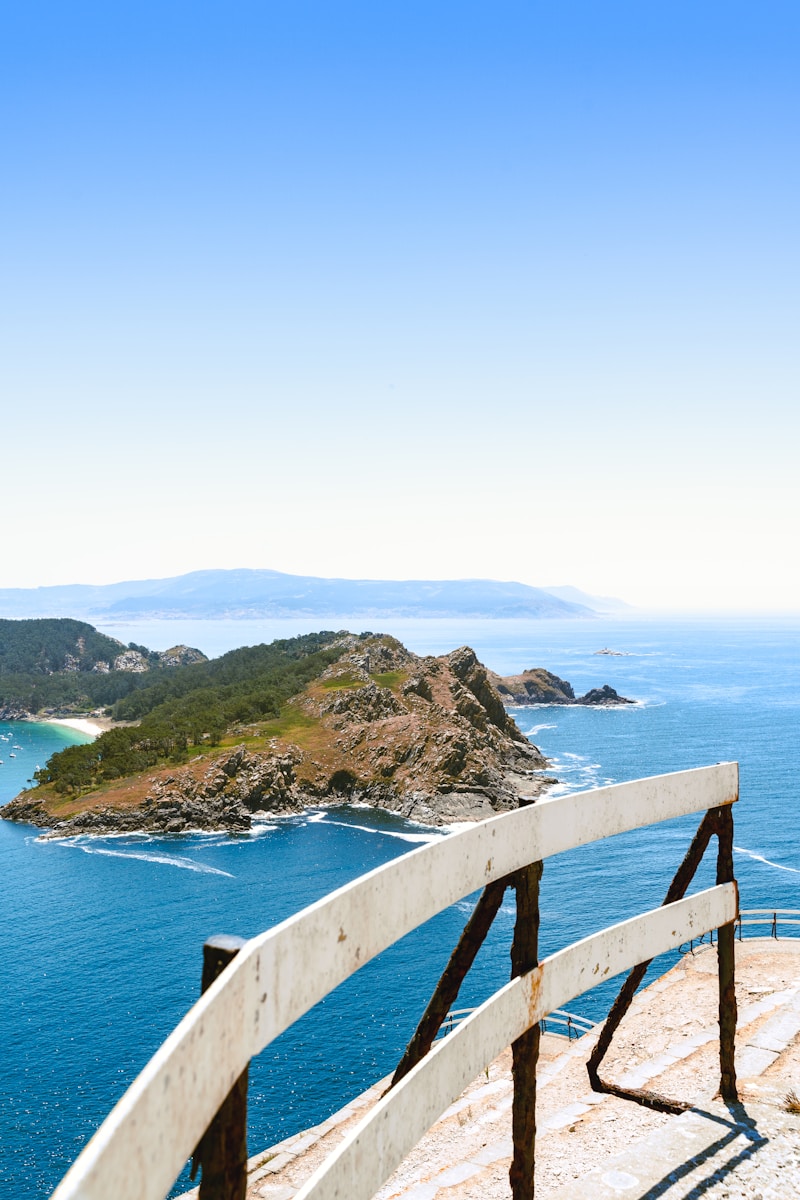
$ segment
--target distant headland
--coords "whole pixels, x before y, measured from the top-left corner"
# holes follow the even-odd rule
[[[227,618],[231,619],[360,616],[383,621],[393,618],[474,618],[585,619],[629,610],[629,606],[615,598],[593,596],[570,586],[542,588],[519,583],[480,579],[446,580],[385,580],[343,579],[293,575],[271,570],[204,570],[165,579],[131,581],[104,585],[71,585],[34,588],[0,589],[0,618],[69,617],[101,623],[154,619]]]
[[[90,624],[70,618],[41,618],[14,620],[0,618],[0,720],[40,719],[102,717],[104,710],[143,685],[178,668],[207,661],[206,656],[196,649],[179,644],[164,652],[131,643],[127,644],[101,633]]]

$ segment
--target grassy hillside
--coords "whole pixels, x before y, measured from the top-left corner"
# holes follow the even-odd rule
[[[36,776],[38,786],[24,791],[0,811],[3,818],[51,829],[54,836],[144,831],[173,835],[200,828],[242,833],[264,814],[300,812],[310,804],[370,804],[431,824],[480,819],[534,799],[553,780],[541,774],[546,762],[514,724],[473,651],[465,646],[438,657],[415,655],[389,634],[321,633],[234,651],[213,662],[195,665],[155,680],[114,706],[114,714],[140,723],[115,726],[91,745],[69,747],[53,757]]]
[[[147,683],[114,705],[113,714],[117,720],[139,722],[135,725],[112,729],[88,745],[72,746],[54,755],[35,777],[38,783],[63,794],[81,792],[136,773],[165,762],[180,763],[187,759],[191,747],[218,745],[232,726],[279,717],[281,705],[319,675],[342,654],[339,633],[323,632],[232,651],[218,659],[175,669]]]

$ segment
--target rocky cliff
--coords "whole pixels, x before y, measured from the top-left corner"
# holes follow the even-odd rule
[[[142,829],[174,834],[193,828],[223,828],[234,832],[249,829],[254,814],[295,812],[311,804],[367,803],[432,825],[479,819],[533,800],[552,780],[543,775],[546,759],[523,736],[506,710],[489,674],[467,646],[440,657],[417,657],[391,637],[346,638],[342,656],[320,677],[284,706],[279,719],[237,729],[223,746],[199,755],[185,766],[148,772],[78,797],[57,797],[44,787],[24,792],[1,811],[4,818],[50,827],[55,835]]]
[[[543,668],[527,669],[518,675],[502,677],[492,672],[487,673],[491,683],[508,706],[535,704],[606,705],[624,705],[636,702],[619,695],[616,690],[607,685],[591,689],[583,695],[576,697],[571,684]]]

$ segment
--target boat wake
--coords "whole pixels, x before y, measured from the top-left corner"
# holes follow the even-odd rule
[[[231,873],[209,865],[201,863],[187,857],[140,850],[133,850],[127,851],[107,848],[74,840],[74,839],[62,841],[53,840],[49,843],[71,847],[89,854],[97,854],[110,857],[133,859],[200,873],[235,878]]]
[[[773,862],[765,857],[745,848],[734,846],[733,850],[738,853],[746,856],[756,861],[762,862],[766,865],[774,868],[792,873],[800,874],[800,869]]]
[[[412,843],[430,843],[440,840],[449,835],[445,833],[409,833],[353,824],[346,822],[327,819],[326,824],[340,826],[361,831],[366,833],[392,837]]]

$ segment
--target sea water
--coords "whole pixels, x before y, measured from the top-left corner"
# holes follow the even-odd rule
[[[446,832],[416,826],[385,814],[356,808],[262,822],[249,836],[189,835],[172,838],[125,836],[41,842],[33,828],[0,822],[0,947],[5,974],[0,1003],[4,1063],[0,1078],[0,1194],[12,1200],[30,1200],[48,1193],[113,1104],[198,995],[202,941],[212,933],[256,934],[366,870]],[[800,908],[800,832],[796,781],[800,775],[800,622],[661,622],[603,620],[559,622],[392,621],[390,629],[418,653],[438,653],[469,642],[488,665],[503,673],[541,665],[570,680],[577,692],[608,682],[638,704],[612,709],[538,707],[514,710],[521,727],[549,756],[563,792],[734,758],[741,763],[741,801],[736,807],[735,863],[744,907]],[[473,897],[445,912],[372,962],[268,1048],[252,1065],[249,1101],[251,1151],[315,1123],[394,1067],[471,909]],[[544,953],[659,903],[698,821],[686,819],[625,835],[548,860],[543,876],[541,946]],[[300,623],[164,622],[103,630],[158,649],[185,641],[211,652],[303,631]],[[0,724],[0,801],[13,796],[49,754],[81,736],[55,726]],[[508,898],[459,998],[459,1007],[477,1004],[508,978],[514,903]],[[568,1005],[576,1013],[601,1020],[616,986],[610,981]],[[698,876],[697,887],[713,883],[713,854]],[[661,958],[651,970],[664,970],[676,957]],[[604,647],[624,652],[618,657],[595,654]],[[174,1192],[189,1186],[185,1172]],[[336,627],[361,627],[345,618]]]

